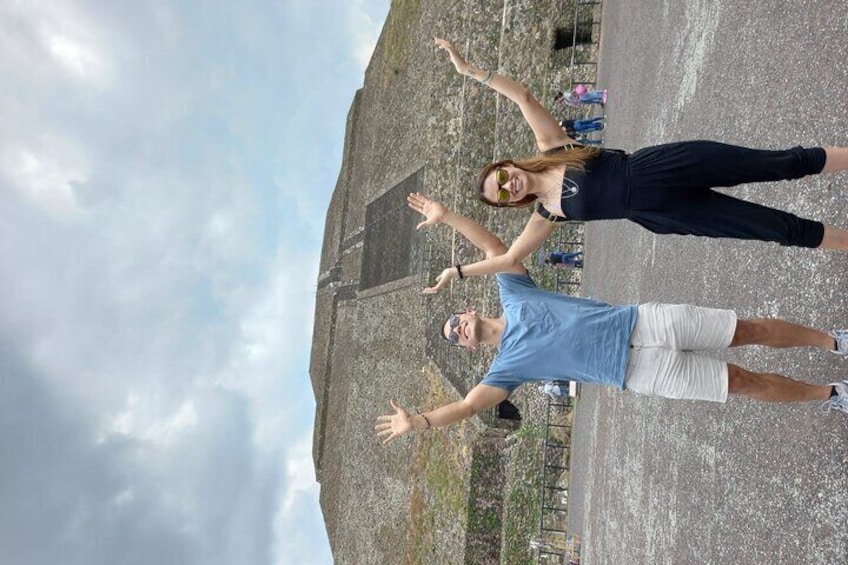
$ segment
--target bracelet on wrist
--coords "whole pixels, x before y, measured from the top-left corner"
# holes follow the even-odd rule
[[[426,428],[424,429],[429,429],[431,428],[431,424],[428,418],[424,414],[420,414],[420,415],[424,420],[426,424]]]
[[[493,77],[494,73],[494,71],[490,70],[486,76],[481,80],[479,81],[484,85],[488,85],[491,81]]]
[[[464,279],[464,275],[462,271],[461,266],[460,264],[456,264],[455,267],[457,271],[458,277],[460,280]]]

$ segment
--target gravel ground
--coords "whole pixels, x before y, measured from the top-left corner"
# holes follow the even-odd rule
[[[768,405],[733,397],[724,405],[641,398],[629,393],[585,387],[576,416],[572,461],[571,530],[582,535],[584,564],[659,563],[848,563],[846,484],[848,473],[848,419],[821,413],[816,405]],[[770,149],[798,145],[846,145],[846,87],[848,83],[848,3],[715,0],[686,1],[607,0],[604,5],[599,83],[609,88],[607,146],[632,150],[652,144],[689,139],[713,139]],[[848,326],[844,288],[848,255],[786,248],[770,244],[651,234],[634,224],[618,221],[591,224],[587,231],[587,260],[582,293],[614,303],[681,302],[735,309],[741,317],[776,316],[825,329]],[[795,181],[731,189],[732,194],[846,228],[848,174],[843,173]],[[816,350],[750,348],[731,351],[723,356],[753,370],[771,370],[820,384],[847,377],[848,362]]]

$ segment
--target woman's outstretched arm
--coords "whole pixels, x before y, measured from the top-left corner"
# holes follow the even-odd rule
[[[454,213],[438,201],[426,195],[417,192],[408,194],[407,201],[409,207],[425,216],[424,220],[417,225],[416,230],[437,223],[443,223],[458,231],[489,258],[495,257],[503,254],[507,251],[507,247],[501,239],[471,218]]]
[[[541,246],[555,228],[557,224],[544,219],[538,213],[533,213],[524,230],[504,254],[466,265],[461,266],[463,277],[500,273],[521,273],[526,272],[523,265],[523,260]],[[437,276],[435,285],[424,289],[424,294],[434,294],[446,286],[452,280],[458,277],[458,271],[455,266],[444,270],[441,274]]]
[[[473,78],[487,85],[494,90],[510,99],[518,105],[525,119],[534,133],[539,151],[544,151],[576,142],[567,136],[551,113],[537,100],[526,86],[493,71],[485,71],[467,62],[450,42],[444,39],[435,38],[436,46],[448,52],[451,61],[459,73]]]

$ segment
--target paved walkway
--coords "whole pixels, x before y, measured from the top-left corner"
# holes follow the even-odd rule
[[[817,405],[767,405],[736,398],[723,405],[638,398],[634,394],[584,387],[576,419],[572,465],[571,528],[584,536],[584,562],[591,565],[717,563],[848,563],[848,418],[820,413]],[[848,2],[750,2],[735,0],[671,1],[605,0],[599,84],[609,88],[607,146],[632,150],[655,143],[702,138],[773,148],[802,144],[842,145],[848,143]],[[682,302],[736,309],[742,317],[775,316],[824,328],[848,326],[848,255],[782,248],[776,245],[676,236],[655,236],[633,224],[621,221],[592,224],[588,230],[584,294],[615,303]],[[731,190],[733,194],[842,226],[848,226],[848,173]],[[821,384],[848,376],[848,362],[815,350],[776,351],[751,347],[726,357],[752,369],[776,371]]]

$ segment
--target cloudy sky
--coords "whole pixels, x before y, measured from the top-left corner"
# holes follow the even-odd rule
[[[46,2],[3,0],[0,7],[0,465],[0,562],[17,564],[302,564],[331,562],[311,459],[314,398],[307,379],[314,301],[324,215],[340,166],[346,115],[388,10],[389,0],[249,0],[234,2],[69,0]]]

